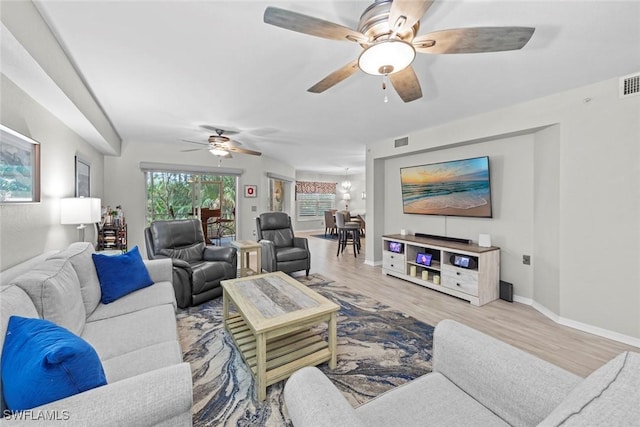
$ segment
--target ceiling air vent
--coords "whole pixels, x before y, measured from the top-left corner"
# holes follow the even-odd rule
[[[620,78],[619,89],[619,94],[620,98],[624,98],[630,96],[635,96],[640,95],[640,73],[635,73],[637,74],[628,75]]]
[[[409,145],[408,144],[408,137],[405,137],[397,139],[394,142],[394,147],[396,148]]]

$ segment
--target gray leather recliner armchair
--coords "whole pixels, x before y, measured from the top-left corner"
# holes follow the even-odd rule
[[[269,212],[262,214],[256,218],[257,232],[258,239],[262,247],[261,249],[262,269],[268,272],[279,271],[289,273],[302,270],[306,270],[307,277],[310,269],[310,253],[308,247],[308,239],[295,236],[291,225],[291,219],[286,213],[280,212]]]
[[[148,259],[171,258],[173,265],[173,285],[176,297],[177,305],[181,308],[197,305],[223,294],[220,281],[237,277],[237,254],[235,248],[206,245],[200,221],[194,218],[193,220],[185,220],[155,221],[145,229],[145,240]]]

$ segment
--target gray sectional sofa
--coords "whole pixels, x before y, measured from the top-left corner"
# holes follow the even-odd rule
[[[124,296],[109,304],[102,304],[100,283],[92,259],[93,247],[87,243],[74,243],[63,251],[43,254],[5,271],[0,274],[0,346],[4,344],[8,321],[11,315],[32,318],[44,318],[68,329],[81,337],[94,347],[101,361],[108,384],[35,408],[30,415],[63,416],[65,425],[100,426],[126,425],[131,426],[188,426],[192,424],[192,380],[190,366],[182,361],[182,353],[178,340],[175,312],[176,305],[172,282],[172,265],[170,260],[144,261],[154,284]],[[20,421],[11,420],[2,394],[0,394],[4,418],[0,418],[0,424],[20,425]],[[33,419],[23,419],[25,425],[33,425]]]
[[[352,407],[326,376],[316,368],[304,368],[295,373],[286,384],[284,394],[289,414],[295,427],[423,426],[640,426],[640,354],[632,352],[622,353],[584,379],[498,340],[451,320],[444,320],[437,325],[434,335],[433,360],[433,372],[383,394],[356,408]]]

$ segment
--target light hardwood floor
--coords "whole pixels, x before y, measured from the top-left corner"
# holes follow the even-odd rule
[[[434,326],[442,319],[449,318],[468,325],[584,377],[621,352],[627,350],[640,352],[639,348],[627,345],[557,324],[530,306],[498,300],[478,308],[465,301],[381,273],[381,268],[364,264],[364,243],[361,253],[354,258],[351,246],[341,256],[336,256],[337,242],[309,236],[316,233],[296,233],[298,236],[308,237],[312,257],[311,272],[321,274],[351,288],[356,292],[367,295],[415,318]]]

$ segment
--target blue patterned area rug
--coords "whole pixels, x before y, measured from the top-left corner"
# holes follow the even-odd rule
[[[326,363],[318,366],[338,387],[353,406],[357,406],[386,391],[431,371],[433,327],[395,310],[368,297],[354,293],[345,287],[318,274],[295,278],[341,306],[337,326],[337,368],[331,371]],[[193,426],[291,426],[284,403],[283,390],[284,381],[268,387],[266,401],[256,402],[252,376],[222,324],[222,300],[219,298],[196,307],[180,310],[177,316],[179,333],[185,361],[191,363],[194,391]]]

